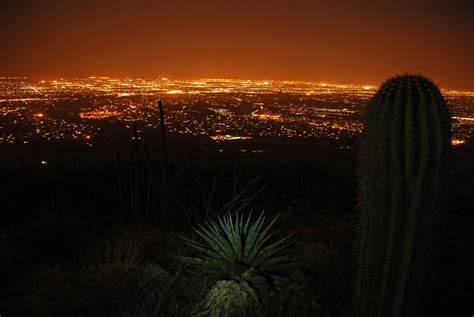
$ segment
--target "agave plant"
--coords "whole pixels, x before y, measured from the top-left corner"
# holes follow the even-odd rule
[[[292,261],[285,251],[296,240],[291,236],[287,236],[273,241],[269,240],[279,231],[270,232],[271,228],[277,219],[278,215],[266,226],[264,226],[265,218],[263,211],[255,222],[251,224],[251,212],[244,223],[243,215],[240,212],[233,215],[229,213],[218,217],[216,221],[212,221],[205,226],[200,225],[193,230],[203,239],[204,243],[202,243],[182,237],[181,238],[187,241],[188,245],[197,250],[200,254],[195,257],[181,257],[181,260],[186,264],[192,267],[197,268],[210,274],[227,276],[231,276],[252,268],[262,271],[269,270]]]

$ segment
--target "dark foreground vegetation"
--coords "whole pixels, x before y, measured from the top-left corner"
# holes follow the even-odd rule
[[[374,277],[379,271],[369,269],[377,261],[354,247],[359,236],[358,182],[356,177],[357,147],[346,152],[330,146],[314,144],[308,149],[307,144],[273,147],[262,153],[246,154],[219,152],[220,145],[204,153],[180,151],[173,147],[173,137],[164,143],[166,132],[161,130],[158,140],[141,135],[138,126],[129,145],[116,152],[96,154],[110,159],[77,162],[74,150],[56,156],[43,165],[17,151],[14,158],[23,157],[23,162],[8,160],[9,148],[0,149],[2,162],[0,190],[2,194],[0,248],[0,314],[7,316],[154,316],[225,315],[226,310],[248,315],[317,316],[377,316],[377,312],[365,312],[370,304],[393,311],[390,300],[376,298],[380,291],[361,282]],[[423,286],[417,316],[469,316],[473,313],[474,283],[473,228],[474,149],[472,142],[453,149],[449,182],[445,185],[444,210],[434,230],[438,237],[430,247],[430,287]],[[190,266],[186,258],[201,258],[208,252],[191,247],[194,240],[212,249],[202,237],[198,231],[226,215],[242,215],[245,221],[252,210],[249,222],[255,224],[264,209],[266,218],[262,225],[263,229],[278,215],[269,233],[279,230],[270,242],[289,236],[297,238],[283,249],[285,258],[278,266],[262,265],[244,256],[231,266]],[[378,273],[390,292],[404,292],[390,285],[390,280],[400,276]],[[382,204],[366,209],[366,213],[374,212],[370,219],[375,219],[388,205]],[[238,253],[236,249],[216,246],[222,257]],[[365,271],[356,265],[362,255],[367,257]],[[249,307],[239,311],[237,297],[242,297]],[[383,226],[378,241],[384,241]],[[418,279],[408,278],[418,287]],[[190,142],[186,148],[191,149],[195,144]],[[365,250],[375,247],[369,244]],[[369,304],[363,302],[371,297]],[[276,249],[272,256],[279,255]]]

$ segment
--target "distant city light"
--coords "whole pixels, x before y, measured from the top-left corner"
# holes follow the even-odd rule
[[[456,139],[452,139],[451,143],[452,143],[453,146],[462,145],[460,144],[464,144],[467,142],[464,140]]]
[[[213,140],[218,141],[239,140],[248,140],[252,139],[252,137],[246,136],[242,136],[224,135],[217,135],[209,137]]]
[[[181,90],[170,90],[165,93],[169,94],[181,94],[184,92]]]
[[[159,97],[164,99],[167,126],[170,132],[196,136],[207,136],[216,143],[236,140],[260,142],[262,137],[292,138],[321,138],[338,142],[356,137],[363,130],[362,113],[365,107],[377,86],[363,85],[290,81],[221,79],[199,79],[179,80],[160,78],[154,80],[140,79],[120,79],[104,77],[45,80],[0,78],[0,117],[3,121],[0,127],[0,144],[28,144],[33,139],[40,138],[53,141],[74,140],[91,146],[91,141],[111,130],[103,129],[103,123],[114,124],[118,127],[129,129],[133,121],[139,122],[141,127],[154,128],[159,127],[159,116],[155,102]],[[474,93],[449,90],[441,90],[449,105],[453,120],[453,145],[468,143],[474,136]]]

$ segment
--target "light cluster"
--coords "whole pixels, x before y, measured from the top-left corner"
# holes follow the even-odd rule
[[[267,81],[223,79],[175,80],[163,78],[153,80],[137,79],[116,79],[105,77],[96,77],[42,81],[26,78],[10,78],[0,77],[0,144],[11,143],[27,143],[36,138],[55,140],[77,140],[93,145],[95,138],[106,131],[100,127],[105,123],[111,123],[123,128],[135,120],[147,127],[157,127],[159,122],[156,100],[162,99],[165,106],[167,126],[171,132],[194,135],[205,135],[217,142],[232,140],[248,140],[262,137],[311,138],[325,139],[329,142],[356,136],[362,129],[362,113],[364,106],[378,87],[366,85],[348,85],[291,81]],[[445,90],[444,94],[452,112],[455,144],[464,144],[474,136],[474,93]]]

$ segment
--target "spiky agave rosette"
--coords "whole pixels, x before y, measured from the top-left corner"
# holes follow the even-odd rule
[[[200,254],[194,257],[180,257],[184,264],[209,274],[230,277],[240,274],[250,268],[254,268],[260,271],[267,271],[292,262],[292,257],[286,252],[288,247],[295,242],[295,237],[287,236],[272,241],[272,239],[279,230],[269,232],[278,218],[277,214],[266,227],[264,212],[261,213],[255,222],[251,224],[251,211],[244,223],[244,217],[242,213],[233,214],[229,213],[218,217],[216,221],[210,221],[206,226],[200,225],[194,229],[195,233],[201,237],[204,243],[195,241],[182,237],[188,245],[197,250]]]

